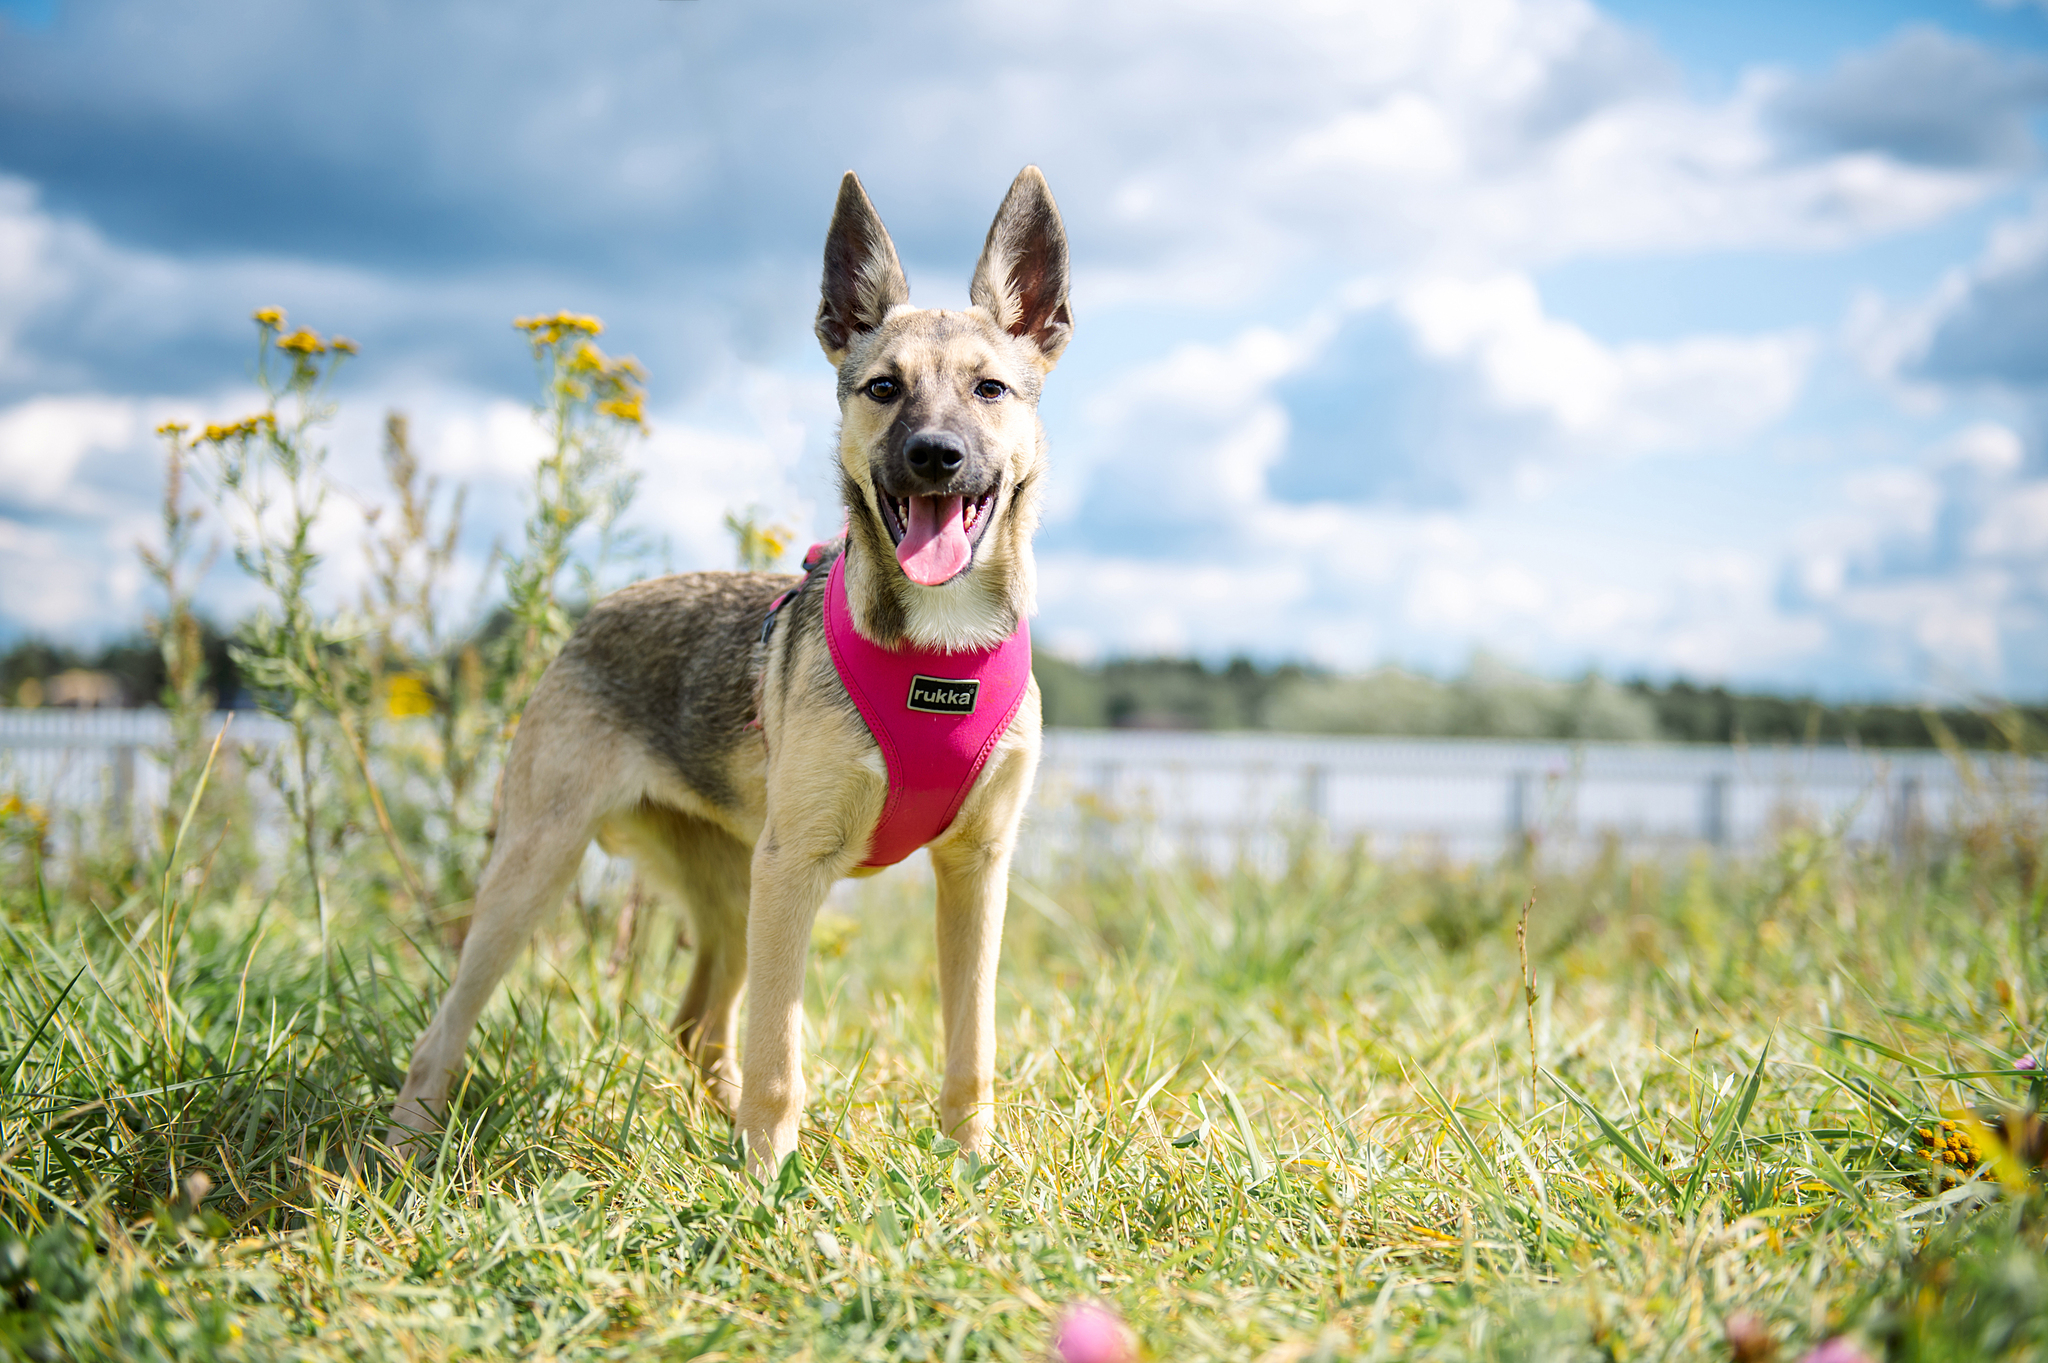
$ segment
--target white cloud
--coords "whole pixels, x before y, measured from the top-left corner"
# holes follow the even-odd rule
[[[909,2],[886,25],[842,6],[768,2],[731,16],[647,6],[592,26],[541,5],[510,6],[482,25],[464,10],[406,11],[409,43],[388,43],[381,25],[243,3],[214,4],[169,34],[130,0],[0,51],[0,79],[13,78],[24,137],[75,149],[62,171],[123,208],[159,188],[165,221],[235,214],[278,255],[307,238],[349,242],[460,273],[465,261],[603,242],[623,260],[713,275],[810,258],[833,172],[851,163],[869,173],[885,214],[905,204],[971,232],[986,195],[1026,159],[1045,163],[1090,248],[1083,269],[1154,301],[1257,296],[1258,282],[1300,270],[1512,269],[1589,251],[1830,244],[1929,221],[2011,179],[2009,160],[1916,161],[1912,137],[1866,135],[1869,79],[1753,74],[1720,98],[1695,97],[1667,56],[1584,0],[1404,0],[1361,6],[1305,0],[1209,5]],[[2025,138],[2026,64],[1953,39],[1887,48],[1875,61],[1892,109],[1922,109],[1909,134],[1961,100],[1972,112],[1941,124],[1951,131],[1998,122],[2002,144]],[[116,192],[79,169],[110,128],[143,147],[218,147],[219,176],[134,176]],[[237,205],[221,180],[273,195],[286,181],[244,133],[259,118],[292,146],[309,188],[300,214]],[[285,103],[241,77],[316,46],[325,56]],[[860,117],[820,118],[821,95],[859,82]],[[1786,127],[1788,99],[1830,136],[1800,143]],[[873,81],[875,71],[917,71],[916,80]]]
[[[1832,639],[1825,618],[1784,611],[1777,595],[1778,563],[1768,554],[1723,550],[1638,559],[1606,549],[1586,558],[1570,533],[1551,530],[1539,518],[1495,513],[1468,515],[1325,507],[1263,509],[1257,513],[1259,544],[1231,564],[1193,564],[1056,551],[1041,561],[1041,601],[1057,627],[1040,630],[1042,644],[1081,657],[1195,649],[1212,657],[1237,651],[1308,659],[1337,669],[1362,670],[1393,660],[1441,672],[1457,671],[1482,650],[1557,674],[1597,663],[1611,674],[1637,671],[1718,679],[1796,674],[1824,655]],[[1911,686],[1921,679],[1909,672],[1890,682]],[[1284,539],[1295,552],[1276,552]]]
[[[1922,298],[1895,301],[1866,290],[1844,323],[1844,343],[1870,373],[1910,405],[1928,409],[1955,393],[1984,388],[2003,389],[2048,402],[2048,268],[2048,191],[2037,190],[2024,210],[1995,222],[1977,258],[1950,268]]]
[[[261,404],[254,390],[225,390],[203,399],[40,398],[0,410],[0,617],[30,630],[84,642],[138,626],[152,591],[138,569],[137,544],[157,542],[163,464],[154,426],[171,418],[191,425],[240,417]],[[459,485],[467,494],[466,522],[446,605],[460,611],[476,600],[494,546],[516,546],[532,469],[546,445],[528,406],[473,392],[418,386],[351,392],[332,425],[314,430],[333,486],[313,535],[322,559],[314,594],[329,605],[353,601],[367,584],[364,512],[389,501],[381,459],[384,413],[407,412],[413,448],[446,497]],[[753,421],[713,429],[692,412],[657,409],[650,414],[650,435],[629,453],[644,477],[626,528],[638,530],[652,557],[612,567],[618,572],[728,566],[732,551],[723,515],[751,506],[795,524],[800,533],[829,533],[837,514],[822,509],[800,466],[825,436],[818,400],[823,384],[792,384],[773,373],[733,372],[732,385],[748,395]],[[258,593],[223,554],[208,579],[201,603],[225,620],[262,604]],[[230,546],[247,521],[238,504],[210,505],[203,472],[187,491],[206,511],[201,534]]]
[[[0,611],[32,630],[59,636],[97,638],[113,631],[97,628],[117,620],[133,624],[132,600],[111,600],[106,581],[97,573],[83,571],[91,561],[58,531],[0,519]]]
[[[2048,570],[2048,479],[2016,488],[1985,511],[1982,521],[1974,529],[1967,544],[1972,556],[1993,560],[2018,560],[2031,563],[2037,571]]]
[[[165,420],[193,421],[196,404],[180,399],[79,395],[34,399],[0,411],[0,620],[75,639],[96,639],[136,628],[145,607],[137,544],[160,533],[156,513],[162,465],[154,427]]]
[[[0,379],[28,372],[28,360],[20,354],[20,336],[31,314],[64,292],[63,284],[49,267],[54,221],[37,211],[34,187],[18,179],[0,177]]]
[[[137,403],[124,398],[84,395],[34,399],[0,414],[0,500],[28,507],[55,507],[79,465],[89,452],[122,450],[134,444],[139,425]]]
[[[1800,392],[1814,344],[1802,333],[1755,336],[1697,336],[1666,344],[1605,345],[1578,327],[1546,315],[1533,283],[1518,274],[1476,280],[1441,278],[1423,281],[1408,291],[1399,305],[1425,353],[1436,360],[1467,362],[1478,372],[1487,398],[1505,408],[1543,414],[1566,439],[1584,440],[1628,453],[1697,448],[1746,436],[1783,416]]]
[[[239,414],[249,306],[276,302],[367,343],[332,442],[343,498],[327,531],[336,592],[352,580],[358,508],[377,498],[376,429],[385,405],[406,408],[430,469],[473,485],[470,573],[512,532],[536,443],[514,366],[462,357],[502,341],[511,313],[561,305],[599,308],[653,365],[656,395],[639,514],[684,566],[725,561],[724,512],[753,503],[816,534],[833,528],[829,388],[807,338],[819,232],[838,170],[859,166],[919,276],[936,255],[957,291],[1000,186],[1027,159],[1048,169],[1075,240],[1081,334],[1063,369],[1044,589],[1048,635],[1108,651],[1244,647],[1365,666],[1387,655],[1443,661],[1481,643],[1554,667],[1585,659],[1722,674],[1871,649],[1871,675],[1914,682],[1940,650],[2009,676],[2039,556],[2040,496],[2011,427],[1981,428],[1941,461],[1829,481],[1840,512],[1780,542],[1688,543],[1639,566],[1620,526],[1518,527],[1666,454],[1706,453],[1768,480],[1763,445],[1802,409],[1828,360],[1818,327],[1679,329],[1657,341],[1618,341],[1549,307],[1531,280],[1555,261],[1736,250],[1828,252],[1938,220],[2029,175],[2031,66],[1969,43],[1896,43],[1819,81],[1751,69],[1724,94],[1702,96],[1645,40],[1580,0],[1276,0],[1273,5],[911,4],[888,25],[826,5],[644,6],[597,27],[555,8],[407,13],[410,44],[326,14],[223,0],[170,30],[117,3],[0,53],[25,145],[65,146],[36,173],[90,218],[47,210],[27,182],[0,178],[0,404],[0,469],[14,499],[6,570],[64,581],[7,618],[77,633],[117,612],[133,519],[147,511],[148,428],[169,392],[210,417]],[[1866,308],[1850,338],[1886,372],[1932,385],[1942,339],[2002,318],[2048,252],[2045,208],[2015,222],[1918,312]],[[108,146],[139,166],[196,147],[211,185],[86,176]],[[326,54],[285,103],[239,77],[311,48]],[[1314,377],[1339,437],[1299,471]],[[243,150],[257,111],[294,156],[289,177]],[[847,88],[862,79],[861,117],[820,118],[821,92]],[[1690,507],[1645,503],[1684,540]],[[2002,331],[2005,360],[2046,352]]]
[[[1996,423],[1978,422],[1954,431],[1915,465],[1872,468],[1847,478],[1840,509],[1809,520],[1787,559],[1787,614],[1826,626],[1835,649],[1866,651],[1865,665],[1914,685],[1972,689],[2011,695],[2035,694],[2048,661],[2048,480],[2025,470],[2018,433]]]
[[[1320,311],[1289,332],[1254,326],[1221,343],[1181,346],[1164,360],[1132,370],[1089,406],[1086,442],[1058,445],[1041,593],[1049,644],[1086,655],[1181,648],[1305,657],[1357,669],[1393,658],[1451,668],[1482,647],[1556,670],[1606,658],[1612,665],[1715,674],[1785,665],[1826,637],[1823,627],[1778,617],[1775,560],[1757,552],[1664,556],[1650,565],[1548,525],[1546,512],[1619,460],[1743,441],[1781,418],[1800,394],[1814,343],[1802,333],[1687,338],[1613,346],[1549,315],[1525,277],[1427,279],[1387,302],[1362,289],[1355,308]],[[1441,389],[1445,406],[1513,414],[1515,439],[1476,445],[1456,471],[1462,493],[1456,508],[1424,509],[1380,500],[1275,496],[1270,478],[1293,441],[1290,383],[1328,360],[1345,327],[1359,317],[1389,318],[1411,349],[1414,385]],[[1420,432],[1402,456],[1425,465],[1444,460],[1455,431]]]
[[[1081,438],[1060,442],[1047,523],[1087,537],[1101,552],[1205,559],[1252,550],[1282,556],[1303,552],[1303,509],[1326,499],[1359,508],[1384,498],[1335,466],[1369,457],[1383,468],[1383,483],[1453,490],[1459,502],[1533,495],[1571,471],[1647,455],[1720,449],[1747,439],[1785,416],[1802,391],[1815,343],[1804,333],[1682,337],[1671,342],[1610,345],[1546,313],[1533,285],[1521,275],[1423,280],[1388,306],[1361,289],[1356,307],[1321,309],[1288,331],[1252,325],[1224,342],[1181,345],[1163,359],[1127,370],[1090,401]],[[1361,358],[1342,348],[1346,328],[1388,317],[1398,319],[1414,386],[1438,394],[1421,419],[1381,433],[1347,426],[1343,448],[1309,448],[1300,427],[1312,407],[1375,379],[1358,366],[1391,364],[1383,353]],[[1283,496],[1272,481],[1281,462],[1318,459],[1329,478],[1291,480]]]
[[[2028,122],[2048,91],[2048,64],[2031,55],[2001,52],[1924,25],[1907,26],[1879,49],[1848,54],[1826,75],[1785,92],[1776,104],[1777,119],[1793,150],[1873,150],[1910,163],[1959,167],[2010,167],[2026,164],[2035,149]]]
[[[1390,175],[1432,180],[1448,179],[1466,167],[1465,149],[1458,131],[1435,104],[1410,91],[1391,95],[1372,108],[1346,111],[1329,123],[1303,132],[1283,154],[1281,164],[1287,174],[1299,175]]]
[[[352,599],[365,584],[362,511],[387,499],[379,454],[385,412],[405,410],[428,473],[469,490],[468,527],[453,596],[469,602],[488,565],[491,547],[516,540],[522,498],[543,443],[530,406],[451,379],[432,356],[445,315],[471,302],[476,286],[456,278],[418,282],[294,261],[243,256],[193,260],[120,245],[82,221],[49,213],[26,183],[0,175],[0,391],[43,393],[0,407],[0,569],[10,585],[0,596],[0,624],[86,641],[134,628],[149,605],[134,546],[153,537],[163,460],[153,427],[167,419],[193,424],[235,419],[261,406],[259,392],[220,383],[246,370],[253,341],[249,304],[288,301],[295,320],[371,315],[425,351],[348,376],[337,391],[337,424],[321,434],[336,487],[315,536],[324,561],[317,591],[329,603]],[[633,449],[633,461],[646,471],[635,520],[655,553],[637,566],[723,566],[731,555],[722,515],[750,504],[818,531],[817,488],[799,464],[825,444],[831,413],[829,379],[823,372],[801,381],[727,357],[721,360],[711,404],[654,406],[650,438]],[[216,362],[188,396],[76,391],[88,353],[101,347],[160,359],[196,348]],[[258,603],[223,553],[204,590],[207,608],[229,620]],[[509,303],[501,307],[491,333],[516,355]],[[232,517],[217,508],[206,521],[208,532],[231,541]]]
[[[1696,101],[1638,50],[1589,77],[1585,53],[1622,42],[1607,19],[1585,5],[1432,5],[1427,19],[1401,7],[1314,10],[1283,26],[1300,50],[1265,70],[1289,73],[1265,92],[1272,114],[1249,125],[1241,157],[1210,162],[1210,179],[1245,183],[1285,236],[1307,249],[1358,264],[1392,261],[1426,269],[1526,263],[1600,251],[1833,245],[1930,221],[1982,196],[2011,173],[2008,167],[1918,165],[1882,147],[1852,143],[1839,150],[1792,156],[1773,126],[1776,105],[1800,87],[1781,73],[1755,72],[1722,101]],[[1351,52],[1354,44],[1383,52],[1382,60],[1326,84],[1293,79],[1311,53]],[[1153,211],[1202,214],[1195,202],[1160,196]],[[1577,107],[1555,116],[1561,85],[1577,96]],[[1405,43],[1373,30],[1381,23],[1414,36]],[[1267,126],[1279,145],[1255,145]],[[2001,59],[1974,48],[1991,67]]]
[[[1076,657],[1171,655],[1245,648],[1267,652],[1286,639],[1286,631],[1299,617],[1309,574],[1299,562],[1276,562],[1263,565],[1191,565],[1102,554],[1056,552],[1040,556],[1039,593],[1042,613],[1058,623],[1044,635],[1048,645]]]
[[[448,317],[473,307],[476,285],[458,278],[400,279],[378,271],[297,258],[226,252],[184,255],[123,244],[83,219],[50,211],[31,184],[0,171],[0,395],[105,391],[123,379],[133,395],[179,385],[195,390],[216,388],[224,378],[246,372],[255,339],[249,313],[260,306],[280,306],[330,332],[341,318],[361,342],[365,330],[388,329],[404,333],[413,356],[432,355]]]
[[[1982,420],[1957,427],[1915,463],[1850,466],[1814,489],[1815,515],[1788,504],[1784,528],[1741,545],[1663,546],[1654,520],[1603,541],[1569,513],[1598,465],[1558,474],[1513,496],[1487,495],[1455,511],[1275,500],[1263,483],[1286,415],[1273,389],[1315,352],[1316,328],[1297,336],[1247,335],[1228,345],[1189,348],[1103,402],[1112,434],[1163,429],[1174,406],[1202,411],[1207,440],[1110,441],[1120,459],[1106,480],[1099,450],[1061,512],[1090,527],[1085,550],[1062,538],[1048,554],[1043,595],[1052,645],[1090,655],[1194,647],[1212,655],[1242,650],[1360,669],[1391,657],[1447,669],[1483,647],[1555,672],[1601,659],[1610,670],[1797,681],[1834,690],[2033,692],[2048,660],[2048,481],[2028,474],[2020,437],[2008,426]],[[1563,369],[1492,372],[1477,364],[1484,399],[1526,397],[1564,437],[1604,444],[1621,436],[1670,447],[1704,436],[1733,439],[1782,414],[1790,393],[1769,391],[1776,368],[1742,379],[1756,356],[1739,342],[1719,351],[1684,340],[1658,349],[1654,366],[1578,335],[1561,362],[1529,340],[1530,355]],[[1551,325],[1522,295],[1508,307],[1489,305],[1484,290],[1448,298],[1417,326],[1451,364],[1469,364],[1499,340],[1501,315],[1541,337]],[[1750,412],[1693,414],[1699,401],[1729,401],[1730,387],[1680,385],[1669,409],[1655,403],[1674,391],[1636,377],[1693,363],[1699,355],[1767,393]],[[1203,525],[1198,544],[1105,503],[1155,485],[1169,526]],[[1681,503],[1644,509],[1683,528],[1688,508]],[[1791,368],[1803,362],[1804,340],[1775,353]]]
[[[1937,463],[1964,469],[1989,478],[2003,478],[2019,472],[2025,463],[2024,442],[2011,428],[1993,421],[1980,421],[1954,432],[1938,449],[1935,456]]]
[[[1265,497],[1265,471],[1286,447],[1286,416],[1269,392],[1272,384],[1300,362],[1305,349],[1302,339],[1256,325],[1221,345],[1182,345],[1160,360],[1132,368],[1088,405],[1086,438],[1062,449],[1047,513],[1054,518],[1077,510],[1077,499],[1129,498],[1122,509],[1148,520],[1202,521],[1234,514]]]

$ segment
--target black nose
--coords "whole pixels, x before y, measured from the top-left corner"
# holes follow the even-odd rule
[[[927,430],[908,436],[903,447],[904,456],[912,472],[922,478],[936,480],[948,478],[958,471],[967,456],[965,442],[958,436],[942,430]]]

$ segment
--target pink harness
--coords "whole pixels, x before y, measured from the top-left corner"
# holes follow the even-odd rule
[[[854,627],[847,599],[843,552],[831,566],[824,603],[825,635],[839,676],[883,754],[889,791],[863,867],[891,866],[945,833],[1020,706],[1030,679],[1029,625],[1020,619],[1015,633],[991,649],[950,652],[909,646],[886,650],[860,634]]]

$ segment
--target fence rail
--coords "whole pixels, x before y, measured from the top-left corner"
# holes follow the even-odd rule
[[[83,819],[99,817],[116,829],[140,828],[165,802],[169,793],[169,773],[164,757],[173,740],[168,714],[156,709],[116,710],[0,709],[0,796],[11,792],[46,809],[62,831]],[[235,711],[212,715],[206,733],[217,735],[225,724],[232,743],[265,752],[288,737],[290,730],[282,721],[261,712]]]
[[[1366,838],[1381,853],[1411,852],[1463,860],[1492,856],[1527,841],[1560,854],[1583,853],[1615,839],[1635,850],[1748,849],[1794,821],[1829,826],[1853,841],[1907,843],[1949,826],[1975,804],[2048,801],[2048,763],[1983,753],[1959,761],[1944,754],[1814,747],[1540,742],[1307,736],[1054,731],[1047,738],[1034,815],[1040,834],[1056,845],[1105,836],[1130,850],[1193,853],[1211,860],[1273,852],[1276,841],[1309,829],[1345,842]]]
[[[1048,735],[1027,840],[1026,858],[1099,844],[1137,855],[1268,856],[1304,832],[1459,860],[1491,856],[1527,840],[1565,855],[1616,839],[1633,849],[1749,849],[1791,821],[1825,824],[1854,841],[1904,843],[1951,825],[1979,805],[2048,802],[2048,763],[1987,753],[1956,760],[1942,754],[1820,747],[1540,742],[1053,730]],[[168,792],[162,753],[171,740],[167,717],[160,711],[0,711],[0,792],[13,791],[60,814],[133,822],[159,807]],[[234,743],[264,750],[287,737],[288,727],[266,714],[237,712],[228,733]]]

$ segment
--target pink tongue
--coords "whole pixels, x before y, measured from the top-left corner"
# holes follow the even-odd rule
[[[944,583],[964,569],[972,555],[963,516],[963,498],[959,496],[915,496],[908,499],[908,523],[896,553],[908,578],[922,585],[935,586]]]

